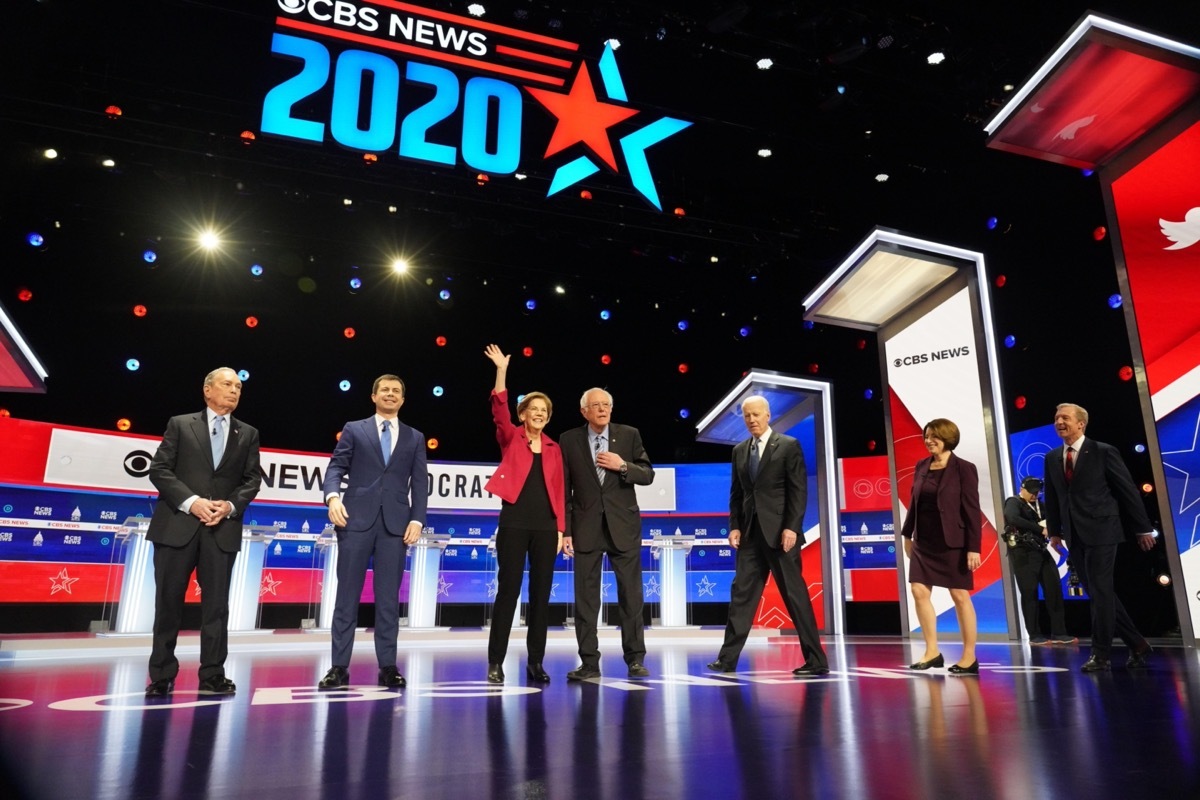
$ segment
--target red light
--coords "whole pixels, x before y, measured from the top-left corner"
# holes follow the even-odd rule
[[[434,438],[429,438],[427,441],[427,448],[430,450],[436,450],[439,445],[438,439]]]
[[[439,336],[435,338],[435,342],[438,347],[442,347],[446,346],[447,342],[447,338],[444,336]]]
[[[999,288],[1005,286],[1007,280],[1005,275],[998,275],[995,279],[994,284]]]
[[[1119,378],[1123,381],[1128,381],[1132,379],[1134,374],[1133,369],[1129,366],[1122,366],[1119,371]]]
[[[105,114],[111,119],[119,118],[123,113],[122,109],[116,105],[108,105],[105,110]]]
[[[28,302],[33,299],[33,294],[30,290],[26,288],[21,288],[18,292],[17,296],[19,301],[24,302]]]
[[[588,190],[582,190],[580,193],[580,197],[585,200],[592,200],[592,193]]]
[[[0,417],[10,417],[11,413],[8,409],[4,408],[0,408]]]
[[[678,366],[678,371],[682,374],[687,374],[689,367],[687,363],[680,363]]]
[[[819,365],[816,363],[811,363],[807,365],[807,370],[810,374],[814,374],[818,373],[819,369]]]
[[[350,339],[354,338],[356,334],[356,330],[352,327],[348,327],[344,329],[343,334],[345,338]]]
[[[679,217],[682,217],[686,215],[686,210],[682,207],[676,207],[674,210],[674,214]]]
[[[603,354],[600,359],[602,364],[607,365],[611,364],[612,359],[609,354]]]
[[[121,431],[126,431],[130,430],[131,426],[131,421],[126,418],[122,418],[116,421],[116,425],[117,429]]]
[[[1027,399],[1024,395],[1014,398],[1014,406],[1018,409],[1024,409],[1027,404]]]
[[[139,304],[133,307],[133,314],[137,317],[145,317],[148,312],[147,306]]]
[[[476,179],[477,185],[482,186],[486,185],[490,180],[489,176],[483,173],[477,173]]]
[[[865,349],[867,343],[865,339],[859,339],[856,343],[856,348],[860,350]]]
[[[523,347],[523,355],[526,357],[532,357],[534,351],[532,347]]]
[[[248,129],[240,133],[240,139],[245,146],[249,146],[253,144],[256,139],[256,134]]]
[[[1095,228],[1092,234],[1093,238],[1097,241],[1101,241],[1106,238],[1107,234],[1107,230],[1105,226],[1099,226]]]
[[[867,444],[867,449],[872,452],[876,450],[877,444],[876,440],[868,440],[866,444]]]
[[[362,158],[365,165],[369,166],[378,163],[378,156],[373,153],[364,153]]]
[[[250,328],[256,328],[259,322],[257,317],[253,316],[248,316],[245,321],[246,326]]]

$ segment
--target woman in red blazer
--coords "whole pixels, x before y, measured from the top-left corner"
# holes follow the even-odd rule
[[[510,358],[496,344],[489,344],[484,353],[496,366],[495,386],[491,396],[491,409],[502,454],[501,462],[485,488],[502,500],[496,543],[498,568],[497,589],[488,647],[488,683],[503,683],[503,666],[514,616],[517,607],[527,558],[529,565],[527,675],[531,680],[547,684],[550,679],[542,665],[547,637],[549,605],[555,559],[562,550],[566,499],[562,449],[543,432],[552,414],[552,403],[544,393],[532,392],[523,397],[516,408],[520,424],[514,425],[509,416],[505,376]]]
[[[934,419],[923,428],[925,444],[931,455],[916,465],[909,508],[902,529],[905,553],[910,560],[909,581],[926,649],[922,659],[910,665],[910,669],[921,670],[944,666],[944,658],[938,649],[936,627],[937,614],[931,600],[932,586],[948,587],[954,604],[963,641],[962,659],[949,667],[949,673],[978,675],[979,667],[975,652],[977,633],[976,616],[971,597],[973,573],[981,564],[982,519],[978,490],[978,473],[975,465],[952,454],[961,439],[958,427],[948,419]]]

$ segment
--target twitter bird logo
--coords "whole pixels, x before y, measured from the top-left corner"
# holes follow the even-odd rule
[[[1163,249],[1172,250],[1184,249],[1193,245],[1200,241],[1200,207],[1195,207],[1186,212],[1183,222],[1174,222],[1160,218],[1159,222],[1162,234],[1173,243]]]

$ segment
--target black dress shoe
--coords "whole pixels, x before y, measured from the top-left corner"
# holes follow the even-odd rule
[[[347,687],[349,683],[349,673],[347,667],[337,666],[332,666],[318,684],[318,689],[324,690],[339,689],[343,689]]]
[[[402,674],[401,675],[395,665],[380,667],[378,677],[378,685],[383,687],[392,688],[402,688],[406,687],[406,680]]]
[[[550,677],[543,667],[541,663],[531,663],[527,665],[527,676],[532,682],[546,683],[550,683]]]
[[[236,693],[236,685],[224,675],[217,675],[200,681],[197,692],[201,694],[224,695],[230,695]]]
[[[949,674],[954,675],[979,675],[979,663],[977,658],[972,664],[966,667],[962,667],[957,664],[951,665],[948,669]]]
[[[1081,668],[1082,672],[1088,673],[1104,671],[1109,671],[1111,667],[1109,659],[1105,658],[1100,658],[1092,654]]]
[[[706,667],[710,671],[722,673],[731,673],[735,671],[736,667],[735,665],[730,665],[718,659],[707,664]]]
[[[640,662],[636,661],[628,665],[628,678],[646,678],[650,677],[650,671]]]
[[[145,690],[145,697],[150,698],[166,697],[173,692],[174,684],[173,680],[165,679],[159,679],[148,684]]]
[[[824,675],[829,674],[830,670],[827,666],[814,663],[807,663],[793,670],[793,675],[797,677],[803,677]]]
[[[500,664],[489,663],[488,667],[487,676],[488,683],[497,684],[502,684],[504,681],[504,674]]]
[[[927,670],[931,668],[940,668],[944,666],[944,657],[941,653],[933,658],[926,661],[920,661],[909,665],[909,670]]]
[[[582,665],[576,669],[567,673],[568,680],[573,681],[582,681],[601,677],[601,673],[598,667],[591,667]]]
[[[1148,658],[1152,652],[1153,648],[1146,642],[1144,649],[1131,652],[1126,663],[1126,668],[1131,669],[1148,668]]]

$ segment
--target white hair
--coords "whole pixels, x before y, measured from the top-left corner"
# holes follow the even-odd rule
[[[613,396],[605,389],[598,387],[594,387],[585,391],[582,395],[580,401],[580,408],[584,409],[588,407],[588,403],[587,399],[590,394],[594,392],[602,392],[608,399],[608,404],[613,405]]]

